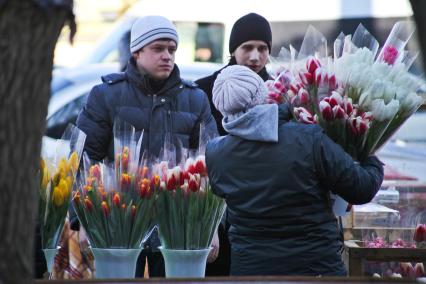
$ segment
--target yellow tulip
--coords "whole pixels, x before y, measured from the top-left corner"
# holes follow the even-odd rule
[[[64,202],[64,197],[61,190],[59,187],[59,186],[54,188],[52,196],[53,204],[58,207],[62,205]]]
[[[57,170],[61,175],[61,177],[63,177],[67,174],[69,170],[69,166],[67,162],[64,158],[62,158],[59,163],[58,166]]]
[[[78,157],[77,152],[73,152],[70,157],[69,160],[70,169],[71,169],[73,174],[77,172],[79,164],[79,160]]]
[[[67,200],[69,196],[70,192],[70,186],[69,188],[67,180],[63,179],[61,179],[59,183],[58,187],[61,192],[64,199]]]

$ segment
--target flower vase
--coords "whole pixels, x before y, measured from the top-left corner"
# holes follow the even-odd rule
[[[54,265],[54,260],[59,248],[52,248],[50,249],[43,249],[43,252],[46,260],[47,268],[49,275],[52,275],[52,273]]]
[[[160,247],[161,252],[163,256],[165,265],[165,273],[167,278],[201,278],[205,277],[205,273],[207,258],[211,248],[196,250],[183,250],[167,249]]]
[[[142,249],[113,249],[95,248],[91,248],[94,256],[95,270],[95,276],[97,279],[108,278],[134,278],[135,274],[136,266],[138,257]]]

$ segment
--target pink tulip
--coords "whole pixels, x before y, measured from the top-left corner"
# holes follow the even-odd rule
[[[319,104],[319,108],[323,118],[328,121],[332,120],[334,118],[332,109],[329,103],[324,100],[321,100]]]
[[[383,52],[383,60],[390,65],[393,65],[395,62],[398,56],[398,50],[392,45],[388,45],[384,47]]]
[[[321,65],[319,61],[315,58],[314,57],[310,57],[307,62],[306,65],[306,67],[309,73],[311,73],[313,76],[317,68],[321,67]]]
[[[299,77],[304,86],[308,86],[312,84],[313,82],[313,77],[310,73],[306,72],[305,73],[299,72]]]
[[[314,124],[315,122],[315,120],[311,113],[309,111],[302,107],[296,107],[298,108],[294,108],[294,113],[297,120],[303,123],[308,124]]]
[[[329,98],[329,102],[332,107],[337,106],[338,106],[342,105],[343,101],[343,99],[341,95],[337,92],[333,91],[331,96]]]
[[[337,81],[335,76],[334,74],[330,76],[329,75],[328,81],[329,87],[332,91],[333,90],[337,89]]]
[[[304,88],[300,88],[297,96],[298,96],[300,103],[300,104],[305,105],[309,102],[309,94]]]
[[[346,113],[346,114],[350,115],[352,113],[353,109],[352,101],[346,97],[343,100],[342,106]]]
[[[334,119],[345,119],[347,116],[346,112],[344,110],[341,106],[337,105],[332,108],[334,117],[336,118]]]
[[[300,89],[299,86],[292,84],[290,85],[290,89],[294,94],[298,94],[298,90]]]
[[[317,87],[318,86],[325,84],[328,84],[328,75],[325,69],[322,68],[318,68],[315,70],[314,83]]]
[[[272,92],[268,94],[267,102],[269,103],[273,103],[280,104],[282,103],[284,99],[283,100],[283,96],[281,96],[281,94],[274,92]]]
[[[423,277],[425,276],[425,272],[423,263],[416,263],[415,267],[414,268],[415,272],[415,276],[418,277]]]

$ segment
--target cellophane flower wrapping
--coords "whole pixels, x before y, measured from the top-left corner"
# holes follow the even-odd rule
[[[224,199],[214,195],[210,186],[206,168],[204,152],[206,143],[213,136],[205,131],[203,125],[200,130],[200,145],[198,151],[191,151],[184,149],[177,149],[180,154],[178,160],[170,157],[176,157],[175,153],[176,149],[172,144],[168,138],[166,140],[162,156],[159,161],[151,165],[151,184],[155,184],[156,206],[156,221],[159,231],[159,235],[163,248],[170,249],[192,250],[209,248],[211,244],[214,232],[216,231],[219,224],[225,211],[226,205]],[[180,161],[173,164],[174,159]]]
[[[114,142],[115,156],[113,163],[104,162],[92,163],[85,155],[84,169],[81,173],[78,189],[74,192],[72,201],[80,223],[86,231],[91,246],[97,248],[140,248],[153,229],[153,213],[154,201],[153,192],[150,182],[147,178],[147,170],[139,165],[143,133],[137,134],[133,126],[121,120],[116,120],[114,124]]]
[[[309,27],[299,52],[290,46],[289,50],[282,48],[278,58],[274,58],[275,79],[266,83],[270,91],[269,98],[270,103],[290,102],[294,107],[295,120],[308,124],[319,124],[330,138],[340,145],[356,160],[361,161],[372,154],[390,138],[406,119],[418,109],[424,100],[421,95],[426,92],[425,81],[407,71],[415,59],[415,54],[404,49],[413,32],[411,22],[397,22],[393,28],[383,47],[379,50],[379,45],[376,39],[360,24],[353,36],[340,34],[334,42],[332,58],[327,51],[327,42],[324,36],[313,27]]]
[[[69,125],[66,129],[61,139],[56,140],[56,148],[53,155],[49,155],[47,149],[42,149],[42,155],[40,163],[39,179],[38,220],[40,226],[42,245],[42,249],[51,249],[57,247],[69,207],[71,194],[75,181],[76,174],[78,169],[81,155],[83,149],[86,136],[83,132],[73,125]]]

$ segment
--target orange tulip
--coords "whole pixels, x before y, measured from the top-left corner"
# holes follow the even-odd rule
[[[108,216],[110,212],[110,210],[106,201],[102,201],[101,205],[103,212],[105,215],[106,216]]]
[[[113,201],[114,205],[118,208],[120,207],[120,201],[121,203],[120,199],[120,195],[119,197],[118,193],[115,193],[113,197]]]

